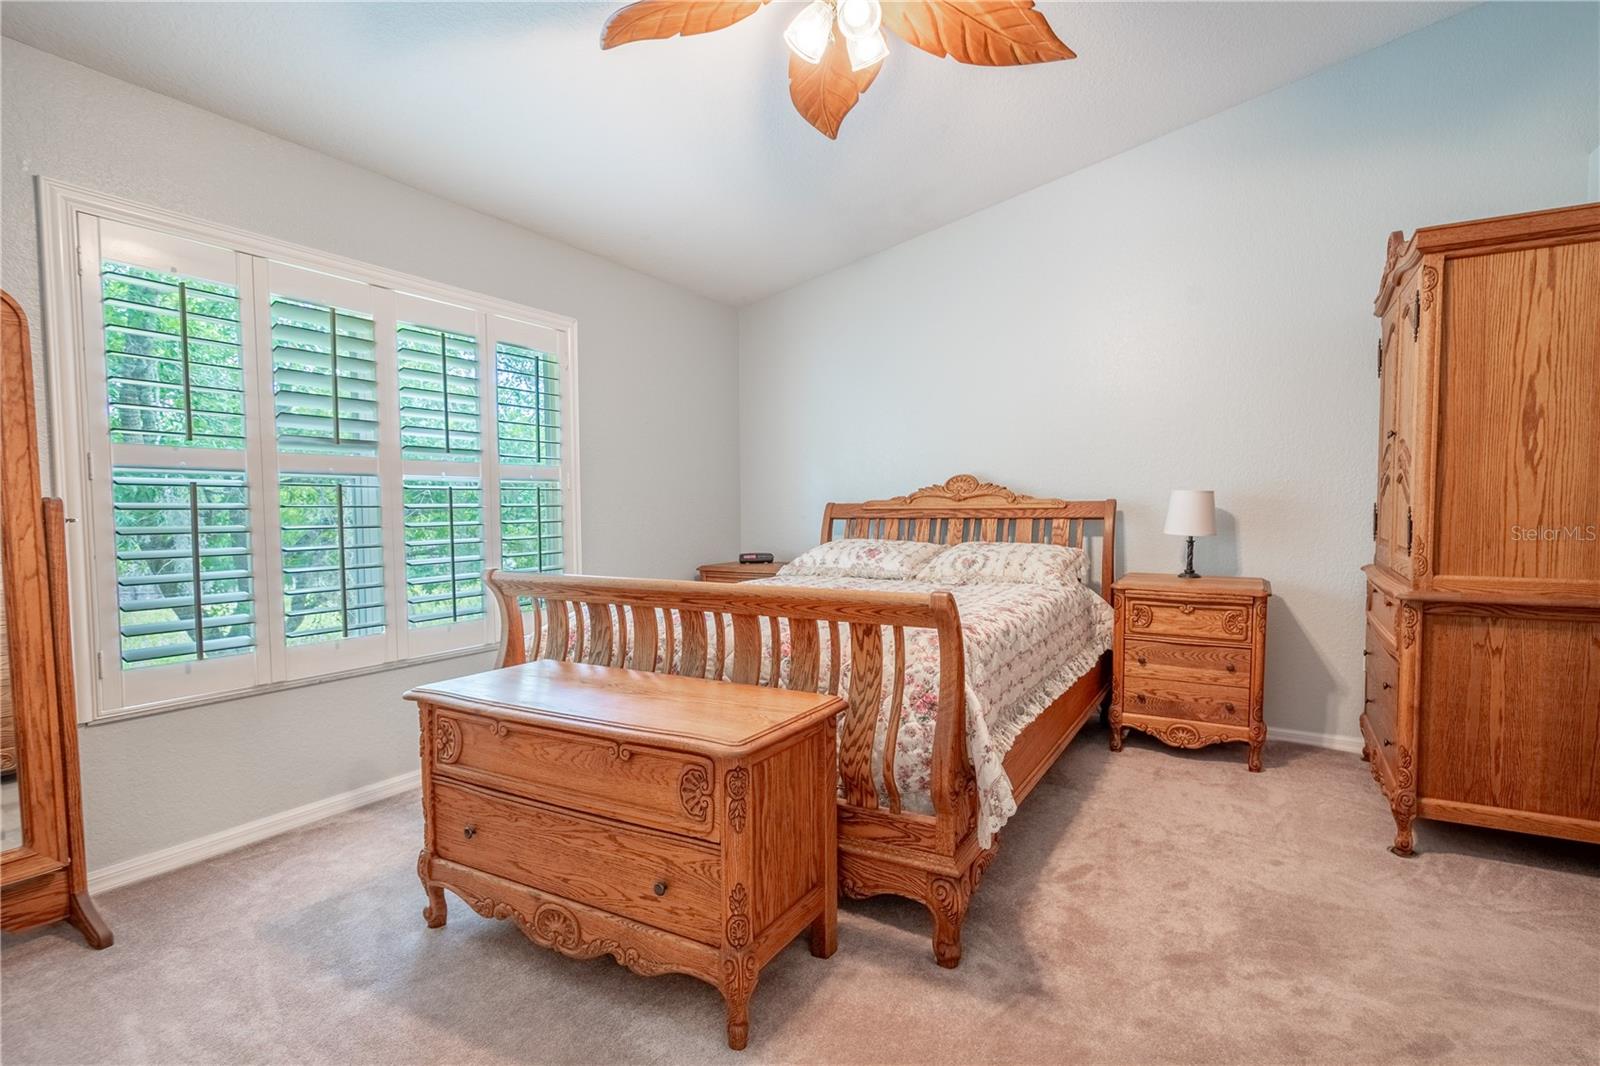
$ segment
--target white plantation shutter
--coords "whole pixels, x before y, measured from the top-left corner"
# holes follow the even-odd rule
[[[120,467],[112,471],[113,526],[116,540],[118,626],[121,662],[130,668],[166,665],[251,652],[256,644],[249,506],[244,473],[221,471],[198,473],[181,470]]]
[[[401,321],[397,330],[397,364],[399,372],[399,416],[402,454],[405,459],[479,462],[481,452],[478,349],[475,337],[440,327]]]
[[[573,564],[575,519],[569,331],[561,319],[501,314],[512,306],[462,293],[443,299],[389,286],[382,272],[314,257],[315,267],[289,262],[284,252],[222,235],[216,244],[82,211],[72,216],[79,261],[79,350],[51,368],[77,418],[63,418],[62,447],[84,446],[82,470],[63,474],[79,498],[83,582],[87,611],[79,653],[90,666],[95,718],[134,713],[237,694],[280,683],[481,648],[496,635],[483,580],[485,566],[557,572]],[[176,227],[188,235],[211,232],[197,223]]]
[[[404,485],[406,577],[408,621],[414,626],[452,624],[483,617],[485,611],[482,576],[484,565],[484,531],[481,484],[475,479],[407,478]]]
[[[111,440],[123,443],[237,449],[244,447],[244,390],[237,290],[233,286],[120,262],[104,261],[101,270],[107,389]]]
[[[271,330],[276,430],[280,451],[375,456],[378,448],[378,405],[375,326],[372,315],[275,294],[271,301]]]
[[[501,565],[508,569],[558,573],[564,571],[564,519],[562,511],[560,483],[556,481],[503,479],[500,483],[501,533]]]
[[[566,357],[566,336],[560,331],[503,316],[490,315],[488,325],[495,352],[494,404],[497,442],[501,565],[509,569],[559,573],[567,569],[571,516],[563,493],[563,368]]]
[[[280,526],[286,643],[293,645],[383,634],[386,627],[380,498],[377,478],[354,476],[283,475],[280,479]]]

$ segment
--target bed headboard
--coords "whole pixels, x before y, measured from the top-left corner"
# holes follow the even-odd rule
[[[918,541],[951,545],[971,541],[992,542],[1051,543],[1091,550],[1089,524],[1099,523],[1100,596],[1108,600],[1114,579],[1116,499],[1072,500],[1026,496],[966,473],[900,497],[856,503],[827,503],[824,512],[820,541],[829,542],[837,536]]]

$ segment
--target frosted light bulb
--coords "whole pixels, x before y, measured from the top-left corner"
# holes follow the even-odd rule
[[[784,35],[784,40],[796,56],[809,63],[815,64],[821,61],[829,44],[834,14],[833,7],[825,0],[813,0],[790,24]]]
[[[880,29],[868,37],[846,37],[846,44],[852,70],[858,72],[866,69],[882,61],[888,54],[887,42]]]
[[[839,0],[837,18],[839,29],[850,40],[867,40],[879,31],[882,15],[880,3],[876,0]]]

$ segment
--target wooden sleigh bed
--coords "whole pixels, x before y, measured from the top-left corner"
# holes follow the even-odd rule
[[[841,653],[851,657],[839,745],[839,877],[843,894],[856,898],[893,893],[925,904],[934,920],[933,947],[937,964],[953,968],[961,959],[961,931],[972,897],[999,844],[979,846],[976,781],[965,741],[965,671],[959,614],[950,592],[922,594],[553,575],[491,570],[487,577],[505,621],[502,667],[543,658],[701,675],[750,684],[778,678],[779,620],[793,634],[785,687],[815,690],[822,666],[818,622],[829,629],[827,677],[838,683]],[[965,474],[894,499],[825,506],[821,536],[905,540],[951,545],[971,541],[1051,543],[1098,551],[1098,596],[1109,600],[1115,555],[1115,500],[1072,501],[1025,496]],[[885,743],[879,757],[888,795],[881,796],[874,778],[874,739],[886,684],[892,686],[889,737],[902,712],[903,629],[932,628],[939,636],[938,705],[932,752],[931,814],[904,809],[894,785],[895,744]],[[1109,652],[1016,736],[1002,762],[1018,806],[1110,693]],[[892,652],[886,664],[884,628],[893,629]],[[733,800],[716,787],[713,803]],[[838,626],[849,627],[841,650]]]

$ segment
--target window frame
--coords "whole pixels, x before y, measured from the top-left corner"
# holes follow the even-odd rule
[[[319,681],[485,652],[494,647],[498,624],[486,594],[483,615],[457,623],[413,628],[408,622],[402,535],[404,477],[476,477],[482,490],[485,570],[500,565],[500,478],[557,480],[560,484],[564,560],[568,571],[581,572],[578,418],[577,323],[572,318],[41,177],[37,179],[43,257],[43,310],[52,432],[48,450],[52,482],[67,511],[68,575],[80,722],[89,724],[232,700]],[[131,700],[118,654],[115,590],[116,559],[107,516],[97,513],[101,495],[109,497],[112,470],[100,300],[102,222],[150,230],[164,241],[199,243],[233,258],[245,371],[245,445],[242,450],[118,444],[116,464],[244,471],[249,488],[255,592],[256,644],[251,671],[233,663],[222,686],[197,694],[183,682],[186,667],[146,668],[174,680],[170,685],[140,681]],[[385,625],[384,633],[288,646],[285,639],[279,475],[377,475],[382,509]],[[291,277],[316,293],[279,285],[280,293],[373,314],[378,368],[379,444],[377,457],[279,452],[274,410],[270,305],[275,282]],[[395,332],[399,321],[425,322],[475,336],[478,349],[479,461],[404,460],[400,453]],[[497,345],[520,337],[553,340],[559,372],[560,463],[501,467],[498,440]]]

